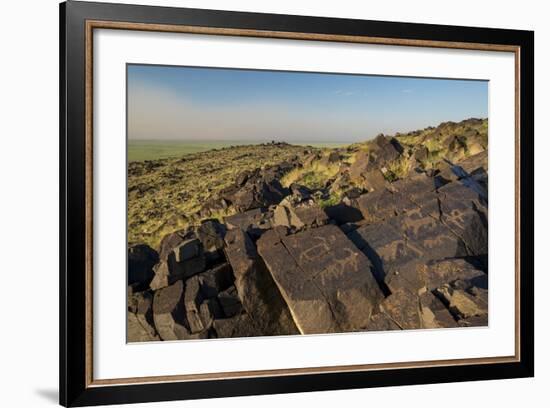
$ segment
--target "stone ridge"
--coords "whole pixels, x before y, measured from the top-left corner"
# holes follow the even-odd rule
[[[285,160],[236,173],[232,180],[202,202],[195,222],[164,235],[155,250],[144,242],[128,246],[128,342],[371,331],[470,327],[488,325],[488,182],[486,120],[471,119],[459,123],[446,122],[436,127],[392,137],[381,135],[369,142],[336,149],[300,149],[291,158],[285,153],[290,145],[278,144],[260,147],[278,150]],[[146,179],[149,166],[158,171],[154,164],[143,164],[140,170]]]

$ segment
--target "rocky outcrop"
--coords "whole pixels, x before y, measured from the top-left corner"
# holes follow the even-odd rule
[[[137,339],[135,341],[155,341],[160,340],[154,323],[152,305],[153,301],[152,294],[148,291],[135,293],[131,293],[128,298],[128,339]]]
[[[154,296],[153,308],[154,324],[162,340],[175,340],[187,338],[190,333],[188,328],[188,324],[185,317],[184,292],[185,289],[183,281],[179,280],[170,286],[157,290]]]
[[[472,120],[457,124],[442,124],[437,127],[394,137],[380,135],[366,146],[355,146],[327,151],[304,150],[302,154],[278,164],[236,173],[232,184],[204,203],[199,213],[207,214],[200,221],[163,237],[157,251],[144,244],[128,246],[128,341],[180,340],[256,336],[331,333],[340,332],[427,329],[484,326],[488,325],[488,175],[486,141],[481,131],[487,122]],[[287,144],[271,144],[272,149],[285,149]],[[457,125],[465,134],[452,133]],[[320,177],[314,172],[328,172]]]
[[[391,163],[400,158],[403,148],[398,140],[392,137],[387,137],[381,134],[376,137],[369,147],[369,151],[361,151],[357,153],[354,163],[350,167],[349,172],[351,180],[357,184],[371,191],[376,191],[384,188],[387,184],[387,180],[385,175],[387,172],[387,166]]]
[[[161,262],[154,267],[155,275],[150,285],[151,289],[157,289],[165,287],[181,279],[185,279],[205,270],[206,266],[206,259],[204,253],[202,244],[198,238],[191,238],[187,239],[183,239],[173,246],[169,252],[165,249],[166,256],[161,258]]]
[[[322,210],[313,200],[307,199],[296,202],[294,202],[286,197],[280,204],[275,207],[273,214],[272,224],[274,227],[281,226],[296,230],[296,231],[313,227],[318,227],[327,224],[329,219],[325,211]]]
[[[231,230],[239,229],[247,233],[252,237],[257,238],[266,230],[272,228],[271,220],[273,216],[273,212],[264,208],[257,208],[233,215],[224,217],[224,221],[226,224],[228,229]]]
[[[292,334],[297,332],[296,327],[287,306],[275,284],[273,277],[267,269],[263,261],[259,256],[254,244],[247,234],[238,228],[228,232],[226,236],[226,256],[233,269],[236,290],[248,315],[260,332],[267,335],[278,334]]]
[[[360,330],[366,327],[375,306],[382,298],[382,293],[372,275],[370,262],[336,226],[329,225],[286,236],[283,229],[279,228],[269,231],[261,237],[257,244],[259,252],[266,263],[290,310],[298,328],[302,334],[323,333]]]
[[[280,180],[284,174],[295,166],[291,163],[283,163],[283,164],[269,167],[263,171],[256,170],[254,173],[238,174],[236,184],[224,190],[220,195],[223,200],[234,207],[239,212],[245,211],[256,208],[266,207],[270,205],[279,203],[288,193],[288,190],[281,185]]]

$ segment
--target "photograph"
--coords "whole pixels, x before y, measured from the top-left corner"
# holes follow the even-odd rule
[[[59,377],[59,400],[62,406],[89,406],[186,400],[207,403],[209,398],[257,401],[285,393],[298,405],[327,405],[322,401],[295,400],[320,394],[362,395],[386,404],[388,388],[401,404],[425,403],[425,388],[444,390],[436,401],[445,400],[451,386],[491,405],[496,395],[508,403],[530,392],[510,392],[513,378],[525,389],[535,375],[535,289],[548,287],[535,280],[535,225],[535,180],[546,171],[535,171],[535,35],[530,18],[507,20],[490,8],[454,20],[430,7],[400,16],[390,5],[385,16],[358,6],[355,13],[336,3],[332,13],[290,7],[271,11],[252,4],[249,9],[199,8],[139,4],[69,1],[59,4],[59,112],[58,172],[59,200],[59,332],[51,339],[58,344]],[[28,229],[21,228],[21,217],[12,217],[22,238],[13,242],[28,242]],[[44,119],[17,121],[18,136],[22,123],[43,127]],[[23,183],[37,188],[53,192],[51,183]],[[34,285],[45,294],[55,289]],[[416,397],[401,390],[418,390]]]
[[[462,330],[488,326],[488,177],[489,81],[455,78],[429,78],[333,72],[310,72],[127,63],[126,68],[127,207],[127,343],[288,335],[312,335],[371,331],[449,329]]]

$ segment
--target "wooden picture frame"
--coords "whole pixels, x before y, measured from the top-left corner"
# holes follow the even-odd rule
[[[60,5],[60,312],[60,403],[65,406],[79,406],[313,391],[526,377],[534,375],[534,116],[534,32],[527,31],[280,15],[68,1]],[[93,223],[93,120],[92,79],[93,31],[101,28],[126,30],[326,41],[337,43],[355,43],[513,52],[516,60],[515,99],[515,124],[516,272],[515,305],[516,314],[515,355],[509,356],[452,360],[414,361],[400,363],[315,367],[241,372],[96,380],[93,375],[92,279]]]

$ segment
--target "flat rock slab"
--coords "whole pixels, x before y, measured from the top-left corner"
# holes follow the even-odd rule
[[[271,228],[271,220],[273,213],[264,208],[258,208],[235,214],[223,218],[228,230],[242,230],[250,235],[250,236],[255,238],[259,236],[267,229]]]
[[[373,309],[382,299],[383,295],[371,271],[371,264],[367,257],[353,244],[337,226],[327,225],[291,235],[285,236],[281,230],[274,229],[265,233],[258,242],[258,249],[291,312],[293,318],[301,334],[327,333],[363,330],[367,327]]]
[[[225,250],[226,256],[232,268],[235,279],[235,288],[249,319],[253,321],[258,335],[284,335],[297,334],[298,330],[295,325],[289,310],[279,290],[266,266],[258,254],[255,246],[248,234],[240,229],[229,230],[225,238],[226,246]],[[228,304],[227,293],[221,296],[227,309]],[[221,336],[219,330],[217,330],[219,338]],[[234,310],[228,314],[233,314]]]

